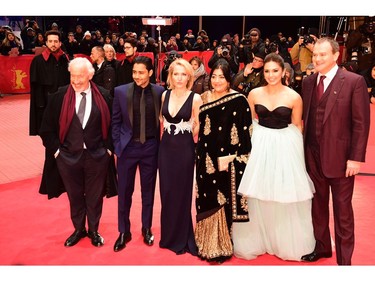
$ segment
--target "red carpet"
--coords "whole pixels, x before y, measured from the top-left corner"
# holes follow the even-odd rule
[[[69,209],[66,194],[57,199],[49,200],[38,192],[44,152],[39,137],[28,137],[28,95],[6,97],[0,100],[0,183],[0,272],[2,280],[18,280],[18,278],[3,278],[9,274],[14,277],[21,274],[24,279],[53,280],[67,280],[66,276],[72,276],[71,280],[76,280],[84,273],[87,278],[107,280],[109,276],[129,278],[133,274],[138,274],[142,280],[154,278],[160,275],[165,280],[180,279],[184,280],[201,279],[203,273],[223,279],[236,277],[253,279],[261,274],[262,279],[277,278],[287,275],[288,280],[316,280],[316,274],[334,273],[338,280],[358,279],[358,274],[372,273],[366,276],[374,276],[375,272],[375,226],[375,176],[359,175],[356,179],[353,203],[355,218],[356,243],[352,262],[354,266],[349,268],[328,265],[336,265],[335,257],[318,261],[310,264],[284,261],[269,255],[264,255],[250,261],[234,258],[220,266],[211,266],[188,254],[176,256],[173,252],[158,247],[160,236],[160,208],[159,189],[156,193],[153,231],[155,235],[155,246],[149,247],[143,244],[140,229],[140,213],[141,209],[139,187],[135,191],[131,216],[133,239],[122,252],[117,253],[113,252],[113,245],[118,236],[117,223],[117,197],[104,200],[104,208],[99,231],[105,239],[105,245],[101,248],[92,247],[89,239],[85,238],[72,248],[65,248],[63,244],[66,238],[72,233],[73,229],[69,216]],[[361,171],[366,174],[375,174],[375,108],[372,104],[372,122],[366,163]]]

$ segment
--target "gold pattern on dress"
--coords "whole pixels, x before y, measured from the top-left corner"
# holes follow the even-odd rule
[[[206,162],[205,160],[206,168],[206,172],[209,174],[213,174],[216,170],[213,164],[213,162],[211,158],[208,154],[207,152],[206,155]]]
[[[229,257],[233,255],[233,246],[231,241],[231,237],[228,230],[225,213],[225,208],[221,207],[217,212],[210,216],[196,223],[195,234],[195,238],[198,249],[198,255],[202,258],[209,260],[219,257]]]
[[[238,214],[237,211],[237,199],[239,196],[237,195],[236,176],[236,169],[233,161],[231,164],[230,162],[230,179],[231,191],[232,211],[232,219],[236,221],[248,221],[249,217],[247,213],[242,215]],[[242,202],[239,202],[239,203],[242,209]]]
[[[199,198],[199,194],[198,185],[196,181],[195,186],[195,190],[197,200]]]
[[[224,205],[226,202],[227,201],[223,193],[219,192],[221,191],[219,189],[217,195],[217,200],[219,204],[220,205]]]
[[[211,131],[211,122],[209,118],[208,114],[207,114],[205,119],[204,132],[203,131],[204,135],[209,135]]]
[[[245,196],[242,196],[240,201],[241,207],[241,209],[247,212],[248,210],[248,205],[247,200]]]
[[[241,163],[243,163],[241,162],[247,163],[249,158],[249,154],[245,154],[247,155],[241,155],[236,157],[236,160]]]
[[[243,94],[237,93],[231,96],[219,99],[219,100],[212,103],[208,103],[206,106],[204,102],[204,105],[200,107],[200,112],[202,112],[206,110],[219,105],[227,102],[238,97],[243,97],[245,100],[246,98]]]
[[[231,129],[231,144],[234,145],[238,144],[239,142],[238,131],[235,124],[233,122],[233,125]]]

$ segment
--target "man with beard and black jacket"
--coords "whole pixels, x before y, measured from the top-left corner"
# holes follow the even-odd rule
[[[69,58],[63,51],[61,48],[62,43],[59,31],[46,31],[46,49],[41,54],[34,57],[31,63],[30,70],[30,115],[29,134],[32,136],[39,135],[39,131],[45,107],[46,107],[48,99],[48,95],[57,91],[58,87],[69,84],[70,80],[68,69]]]

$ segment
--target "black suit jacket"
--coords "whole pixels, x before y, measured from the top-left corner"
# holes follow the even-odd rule
[[[58,171],[54,155],[58,149],[63,150],[62,145],[59,139],[59,119],[63,101],[69,85],[59,88],[57,92],[49,96],[49,100],[44,115],[40,131],[40,135],[43,141],[43,144],[46,148],[45,168],[43,174],[42,183],[39,192],[42,194],[47,194],[49,198],[58,197],[65,191]],[[117,174],[115,168],[113,154],[112,155],[112,159],[108,169],[106,192],[105,196],[109,197],[117,195]],[[98,88],[106,102],[111,113],[112,98],[109,93],[109,91],[99,86]],[[106,140],[102,140],[103,146],[107,149],[113,151],[112,138],[110,129]],[[88,146],[92,146],[89,142]]]

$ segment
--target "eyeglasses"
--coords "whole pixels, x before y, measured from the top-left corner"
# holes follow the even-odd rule
[[[257,37],[259,35],[257,34],[250,34],[251,37]]]
[[[253,57],[253,62],[263,62],[263,60],[262,59],[254,58]]]

